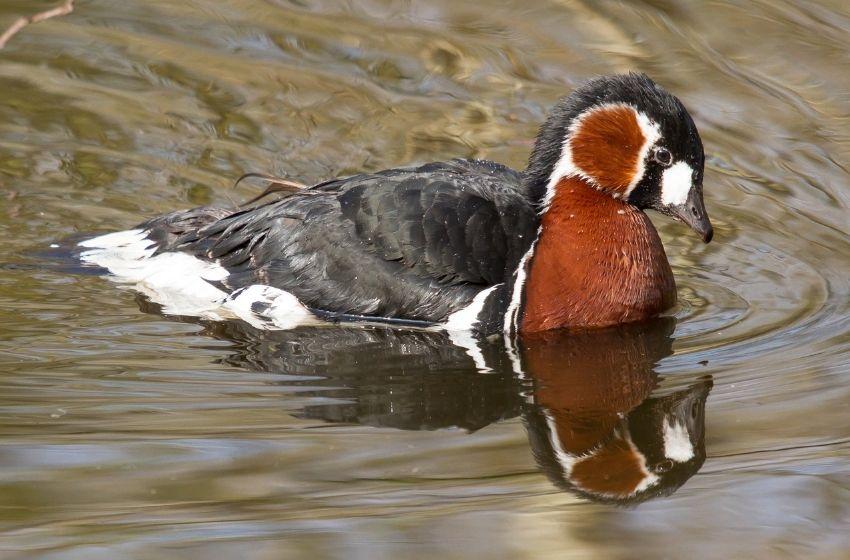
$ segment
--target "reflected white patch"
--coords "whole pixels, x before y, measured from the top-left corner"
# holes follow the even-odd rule
[[[569,479],[573,469],[577,461],[577,456],[568,453],[564,450],[559,437],[558,428],[557,424],[554,418],[548,410],[543,410],[548,429],[548,437],[556,459],[561,467],[562,473],[565,479]]]
[[[631,493],[630,495],[635,495],[645,491],[654,486],[660,481],[659,477],[653,473],[651,473],[644,467],[642,474],[644,475],[640,482]]]
[[[108,266],[110,272],[117,275],[116,281],[123,283],[135,282],[134,289],[143,293],[153,301],[161,305],[164,313],[173,315],[198,316],[217,320],[221,318],[219,307],[226,294],[208,282],[226,278],[226,272],[217,270],[217,265],[209,266],[210,264],[189,255],[180,253],[165,253],[151,258],[138,261],[136,266]]]
[[[508,332],[503,332],[503,339],[506,351],[511,363],[512,370],[519,378],[524,380],[528,378],[525,372],[523,371],[520,357],[518,344],[516,335],[512,335]]]
[[[680,463],[686,462],[694,457],[694,449],[686,426],[668,418],[665,418],[663,434],[664,448],[664,453],[667,458]]]
[[[496,289],[503,285],[498,284],[478,293],[466,307],[450,315],[443,328],[447,331],[452,344],[464,348],[469,356],[473,359],[477,369],[482,372],[489,372],[493,370],[487,366],[477,338],[471,334],[479,322],[479,316],[486,302],[487,297]]]
[[[160,305],[164,314],[200,317],[215,320],[239,318],[258,328],[271,329],[289,329],[300,325],[320,322],[293,294],[272,287],[256,285],[229,294],[210,283],[227,279],[228,271],[217,263],[202,260],[186,253],[170,252],[154,255],[155,245],[143,230],[130,230],[108,234],[81,242],[80,246],[88,248],[80,254],[81,261],[106,268],[113,276],[109,278],[140,292]],[[259,305],[260,312],[256,312],[254,303]]]
[[[668,206],[676,206],[684,204],[692,187],[693,170],[686,162],[679,161],[663,172],[661,184],[661,203]]]

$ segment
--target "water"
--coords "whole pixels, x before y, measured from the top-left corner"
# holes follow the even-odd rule
[[[25,28],[0,54],[0,448],[0,556],[52,558],[529,557],[841,558],[850,555],[850,288],[850,187],[850,11],[845,2],[610,2],[413,2],[80,0],[73,14]],[[492,372],[479,373],[468,355],[439,335],[384,330],[318,329],[264,335],[240,325],[205,325],[164,317],[132,293],[45,255],[51,244],[77,234],[122,229],[171,209],[250,198],[260,186],[230,187],[242,172],[263,170],[307,182],[358,171],[458,156],[485,157],[521,168],[547,107],[588,76],[630,69],[644,70],[683,99],[700,127],[708,156],[704,191],[717,235],[707,247],[682,226],[654,216],[674,267],[681,301],[674,318],[582,338],[554,334],[523,343],[523,375],[514,375],[497,343],[483,352]],[[686,428],[682,464],[666,464],[658,450],[665,422]],[[49,1],[9,0],[0,4],[0,26],[55,4]],[[645,454],[647,472],[628,467],[628,439]],[[616,504],[640,483],[648,488],[637,504]],[[565,478],[562,462],[582,462]]]

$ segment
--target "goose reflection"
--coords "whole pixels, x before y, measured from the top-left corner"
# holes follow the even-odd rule
[[[300,386],[298,395],[320,397],[297,413],[302,417],[336,423],[348,423],[408,430],[434,430],[455,427],[475,431],[497,421],[522,416],[536,463],[557,487],[594,501],[629,504],[672,493],[693,476],[705,461],[704,406],[712,384],[710,377],[692,379],[685,389],[663,391],[654,368],[659,360],[671,354],[674,319],[668,319],[585,333],[549,332],[520,340],[516,348],[506,349],[502,341],[480,342],[479,350],[490,372],[481,374],[464,348],[453,346],[445,334],[435,332],[353,328],[314,328],[280,332],[259,331],[234,323],[216,323],[206,326],[207,334],[234,342],[237,350],[225,360],[228,364],[252,370],[296,375],[286,384]]]
[[[658,393],[655,363],[671,353],[673,320],[663,320],[653,323],[570,335],[547,333],[522,340],[523,368],[534,380],[532,403],[523,413],[533,453],[540,467],[557,486],[592,500],[625,504],[671,494],[699,470],[705,459],[704,430],[704,405],[713,382],[707,377],[697,379],[684,389]]]

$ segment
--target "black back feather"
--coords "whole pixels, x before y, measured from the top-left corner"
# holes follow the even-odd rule
[[[221,286],[231,291],[254,284],[270,285],[291,292],[309,307],[338,313],[439,321],[468,304],[480,289],[508,281],[534,237],[539,219],[522,188],[520,173],[493,162],[457,160],[410,168],[394,169],[325,182],[308,189],[286,193],[287,198],[236,212],[202,209],[171,214],[143,224],[157,242],[159,251],[185,251],[204,259],[217,261],[231,273]]]

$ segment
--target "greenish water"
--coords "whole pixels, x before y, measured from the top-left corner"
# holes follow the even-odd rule
[[[75,13],[27,27],[0,52],[0,540],[1,558],[476,558],[846,558],[850,553],[850,78],[850,10],[845,2],[607,1],[516,2],[153,1],[78,0]],[[682,226],[654,216],[674,267],[681,299],[673,320],[579,337],[551,336],[524,342],[518,375],[497,345],[484,350],[491,372],[479,373],[468,354],[438,334],[362,329],[308,329],[287,333],[258,333],[245,326],[197,324],[163,316],[132,293],[48,256],[49,245],[75,235],[121,229],[168,210],[248,198],[260,187],[230,188],[243,171],[265,171],[307,182],[364,170],[460,156],[483,157],[522,167],[546,108],[591,74],[643,70],[683,99],[701,130],[708,157],[704,192],[717,235],[707,247]],[[616,462],[628,441],[642,451],[656,480],[638,505],[612,504],[630,475]],[[672,467],[658,456],[659,432],[677,418],[691,435],[693,459]],[[0,4],[0,28],[56,2],[8,0]],[[565,477],[563,463],[571,451],[596,453],[581,473]]]

